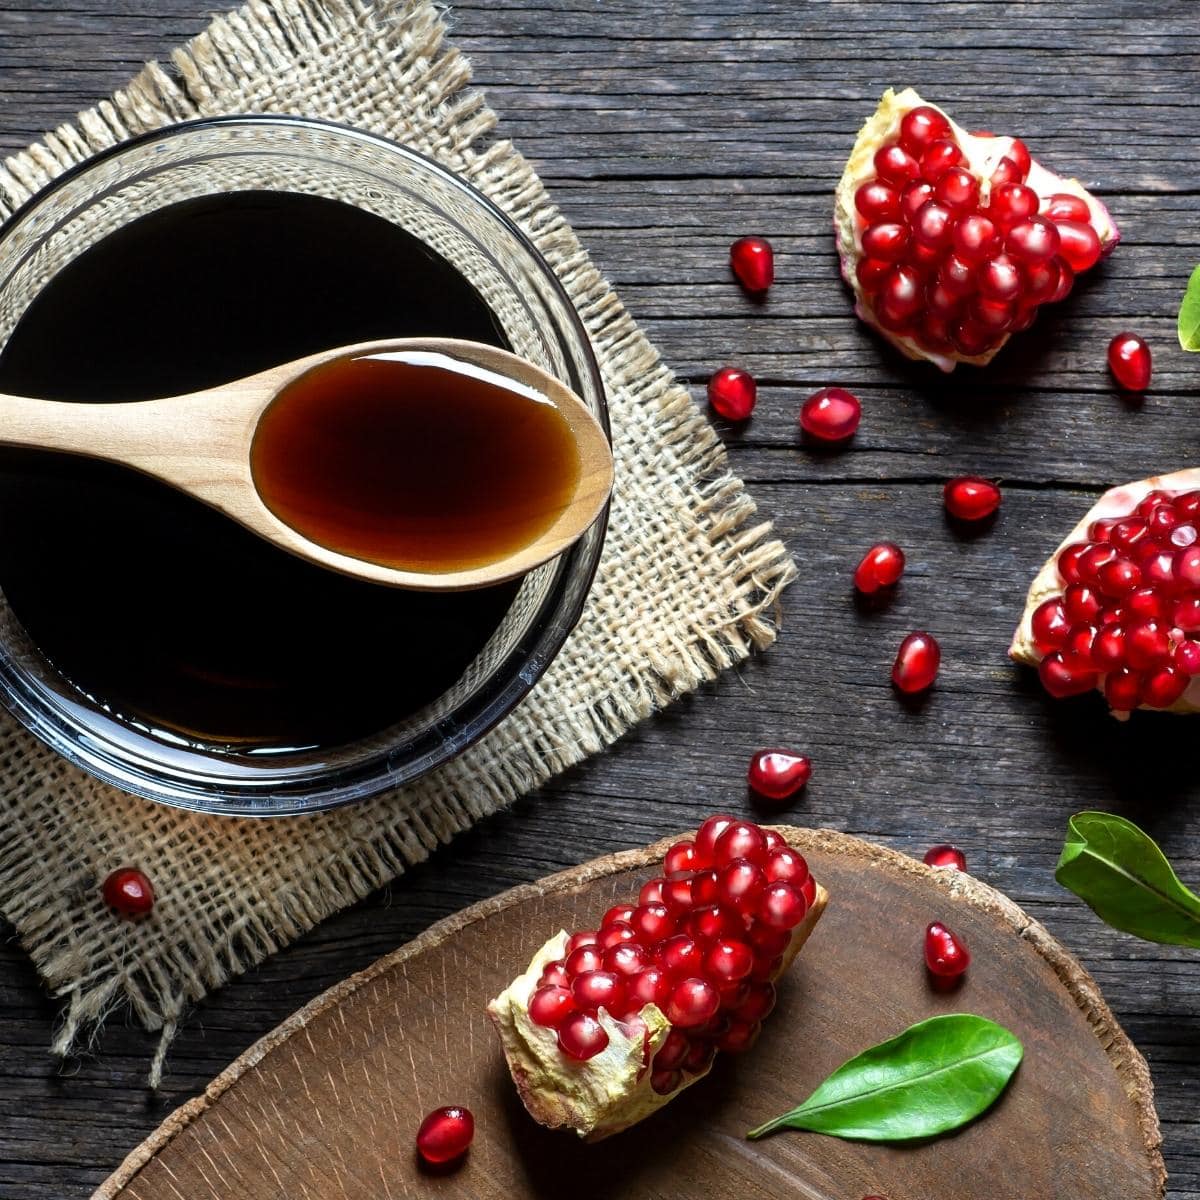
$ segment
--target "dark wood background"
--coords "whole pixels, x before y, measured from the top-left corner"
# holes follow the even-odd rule
[[[458,0],[455,32],[501,117],[629,305],[698,397],[712,368],[735,359],[760,377],[760,407],[748,427],[724,431],[734,463],[797,556],[802,576],[785,597],[785,628],[776,648],[636,730],[619,745],[460,839],[425,866],[322,927],[198,1006],[175,1043],[161,1093],[143,1088],[152,1037],[116,1018],[94,1051],[62,1066],[47,1054],[57,1013],[11,935],[0,942],[0,1197],[7,1200],[77,1200],[172,1109],[301,1003],[454,910],[524,880],[691,825],[713,809],[745,811],[744,762],[760,743],[791,743],[813,756],[814,780],[788,819],[847,831],[916,853],[944,838],[965,846],[973,872],[1007,892],[1078,954],[1153,1067],[1173,1198],[1200,1198],[1200,1134],[1194,1085],[1200,1060],[1200,964],[1194,956],[1110,932],[1051,878],[1068,814],[1086,806],[1120,811],[1148,827],[1190,880],[1200,879],[1200,777],[1195,720],[1143,715],[1120,727],[1095,699],[1056,705],[1003,653],[1037,564],[1104,486],[1200,462],[1200,359],[1178,350],[1173,319],[1187,274],[1200,258],[1199,25],[1193,0],[847,3],[745,0]],[[885,85],[909,83],[950,109],[965,125],[1023,134],[1037,158],[1096,187],[1126,235],[1118,253],[984,372],[964,370],[944,379],[889,352],[855,321],[837,276],[829,227],[831,192],[855,133]],[[201,0],[0,0],[0,149],[15,149],[122,83],[138,66],[203,28],[211,5]],[[865,405],[862,429],[846,452],[818,456],[796,442],[797,404],[819,385],[852,387]],[[1006,497],[998,523],[975,538],[960,538],[944,524],[939,485],[963,470],[1000,478]],[[882,613],[857,611],[848,580],[860,550],[884,535],[903,544],[911,562],[897,599]],[[943,674],[925,705],[902,707],[887,682],[894,646],[913,627],[933,630],[944,646]],[[777,246],[778,282],[763,307],[748,303],[727,276],[727,243],[745,232],[764,232]],[[1115,394],[1103,367],[1107,339],[1128,326],[1152,341],[1157,373],[1143,405]]]

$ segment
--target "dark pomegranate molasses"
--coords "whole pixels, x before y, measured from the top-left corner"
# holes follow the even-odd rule
[[[422,708],[457,680],[499,625],[519,585],[453,594],[418,594],[352,580],[277,550],[203,505],[136,473],[98,462],[31,451],[0,452],[0,589],[40,651],[74,687],[131,723],[206,742],[262,751],[340,744],[380,731]],[[377,339],[431,334],[506,345],[484,301],[447,263],[391,223],[346,204],[309,196],[249,192],[187,201],[142,218],[103,239],[59,273],[25,312],[0,356],[0,391],[76,401],[130,401],[198,390],[328,348]]]

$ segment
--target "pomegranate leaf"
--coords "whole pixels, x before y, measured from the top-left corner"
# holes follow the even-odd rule
[[[1196,266],[1190,278],[1181,305],[1178,317],[1178,336],[1182,348],[1189,351],[1200,351],[1200,266]]]
[[[1056,871],[1056,881],[1084,900],[1109,926],[1149,941],[1200,948],[1200,898],[1182,884],[1158,845],[1137,826],[1117,815],[1099,812],[1082,812],[1070,818],[1068,834]]]
[[[1012,1033],[988,1019],[972,1014],[943,1014],[915,1024],[902,1033],[863,1052],[838,1067],[800,1106],[750,1131],[748,1138],[756,1139],[785,1126],[861,1141],[906,1141],[934,1137],[961,1127],[987,1110],[1001,1094],[1023,1058],[1022,1044]]]

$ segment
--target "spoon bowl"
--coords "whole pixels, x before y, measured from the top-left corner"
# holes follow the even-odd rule
[[[73,403],[0,395],[0,444],[78,454],[131,467],[199,499],[271,543],[327,569],[383,585],[426,591],[453,591],[485,587],[517,577],[563,552],[597,520],[611,492],[614,465],[605,432],[585,403],[557,379],[530,362],[492,346],[458,339],[413,338],[363,343],[324,351],[203,391],[152,400],[110,404]],[[287,509],[270,499],[254,468],[256,439],[266,413],[297,384],[340,363],[366,361],[439,368],[556,410],[579,462],[567,487],[535,513],[528,539],[508,543],[492,557],[469,563],[395,565],[315,539],[284,518]],[[342,518],[350,523],[360,515],[349,509]],[[433,475],[453,464],[433,463]],[[478,511],[479,522],[494,514]]]

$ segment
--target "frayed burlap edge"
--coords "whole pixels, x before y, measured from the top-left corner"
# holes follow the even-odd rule
[[[697,572],[691,610],[661,614],[672,622],[659,641],[648,638],[624,662],[606,663],[606,639],[591,636],[588,616],[540,686],[513,716],[462,758],[413,787],[337,813],[274,823],[214,819],[160,808],[106,788],[64,763],[6,720],[0,782],[0,904],[46,981],[69,1004],[53,1048],[63,1054],[93,1036],[113,1008],[126,1004],[147,1028],[162,1030],[149,1077],[158,1084],[166,1050],[186,1006],[428,855],[436,846],[619,737],[633,724],[773,640],[778,596],[796,569],[727,465],[720,441],[590,261],[528,163],[505,141],[488,140],[496,120],[479,93],[467,89],[470,67],[456,50],[443,46],[443,23],[430,4],[408,0],[250,0],[172,55],[177,77],[152,62],[127,86],[0,168],[0,215],[9,213],[66,168],[129,137],[179,120],[228,112],[283,111],[336,119],[409,142],[474,182],[527,230],[562,279],[590,333],[612,397],[618,462],[639,470],[638,449],[654,453],[658,493],[672,492],[677,529]],[[107,863],[150,858],[162,897],[152,921],[116,931],[96,892]],[[622,447],[621,411],[630,416],[654,411],[654,446]],[[630,565],[605,554],[591,608],[605,604],[606,588],[626,583]],[[241,861],[251,865],[254,881],[231,894],[227,880]]]
[[[1149,1166],[1160,1196],[1166,1193],[1167,1172],[1161,1154],[1162,1137],[1154,1102],[1153,1084],[1146,1061],[1122,1029],[1090,974],[1062,944],[1007,896],[969,874],[931,868],[904,854],[837,831],[770,825],[801,853],[819,852],[847,858],[918,879],[996,918],[1045,960],[1084,1017],[1118,1077],[1135,1112]],[[470,925],[511,907],[545,896],[577,889],[606,876],[648,867],[660,862],[667,849],[688,833],[678,833],[646,847],[615,853],[512,889],[437,922],[416,939],[314,998],[248,1049],[205,1088],[205,1092],[175,1110],[94,1193],[92,1200],[117,1200],[123,1190],[180,1133],[218,1102],[223,1094],[321,1014],[338,1007],[371,981],[451,938]]]

